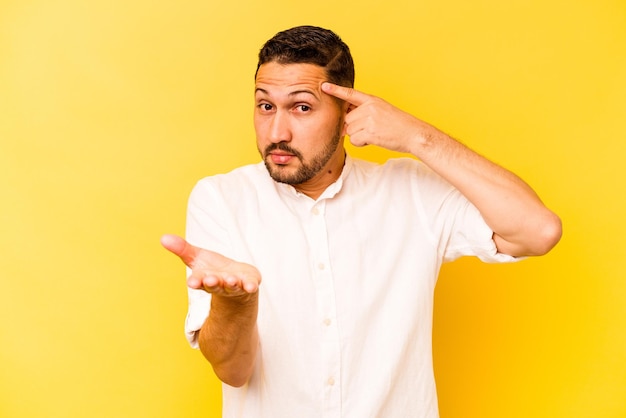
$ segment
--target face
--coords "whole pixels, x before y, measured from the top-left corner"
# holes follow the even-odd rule
[[[329,179],[329,184],[337,178],[343,164],[344,152],[341,142],[345,111],[343,106],[336,100],[321,91],[321,83],[328,80],[323,68],[312,64],[280,64],[272,62],[261,65],[256,78],[254,123],[259,151],[271,176],[274,180],[296,186],[322,179]]]

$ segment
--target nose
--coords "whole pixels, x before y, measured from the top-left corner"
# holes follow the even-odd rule
[[[289,115],[280,111],[276,111],[272,117],[269,128],[269,137],[270,141],[274,143],[283,142],[287,142],[291,140],[291,132],[289,120]]]

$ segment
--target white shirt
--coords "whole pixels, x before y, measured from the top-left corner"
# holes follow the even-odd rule
[[[257,267],[262,275],[259,297],[258,325],[260,345],[254,372],[249,382],[239,389],[223,384],[223,417],[314,418],[338,417],[355,418],[439,417],[431,351],[433,300],[437,276],[442,262],[466,255],[475,255],[488,262],[514,261],[513,257],[497,253],[491,231],[475,208],[460,193],[418,161],[411,159],[393,159],[382,165],[348,158],[340,178],[315,201],[290,186],[272,181],[263,163],[242,167],[228,174],[205,178],[198,183],[190,196],[187,225],[187,238],[191,243]],[[186,333],[192,346],[197,347],[196,335],[210,311],[210,294],[189,288],[189,311],[186,323]]]

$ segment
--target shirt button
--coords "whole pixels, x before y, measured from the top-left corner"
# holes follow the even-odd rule
[[[323,321],[324,325],[329,326],[330,326],[332,322],[330,318],[329,320],[328,318]]]
[[[319,215],[320,212],[318,208],[316,207],[315,206],[312,210],[312,213],[315,215]]]
[[[333,377],[329,377],[331,378],[328,378],[327,383],[329,386],[333,386],[335,383],[335,379]]]

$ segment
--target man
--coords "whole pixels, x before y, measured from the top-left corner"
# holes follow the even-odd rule
[[[201,180],[191,194],[188,211],[187,240],[168,234],[161,239],[164,246],[183,260],[190,270],[188,283],[190,303],[185,330],[192,345],[200,348],[223,384],[223,410],[226,417],[438,417],[431,351],[433,295],[440,264],[468,254],[489,262],[513,261],[516,257],[545,254],[560,240],[560,219],[543,205],[531,188],[515,175],[480,156],[432,126],[378,98],[353,89],[354,71],[349,49],[332,31],[314,27],[296,27],[277,34],[260,51],[255,83],[254,123],[258,149],[264,162]],[[394,159],[380,165],[347,157],[342,140],[345,134],[356,147],[369,144],[412,154],[419,159]]]

